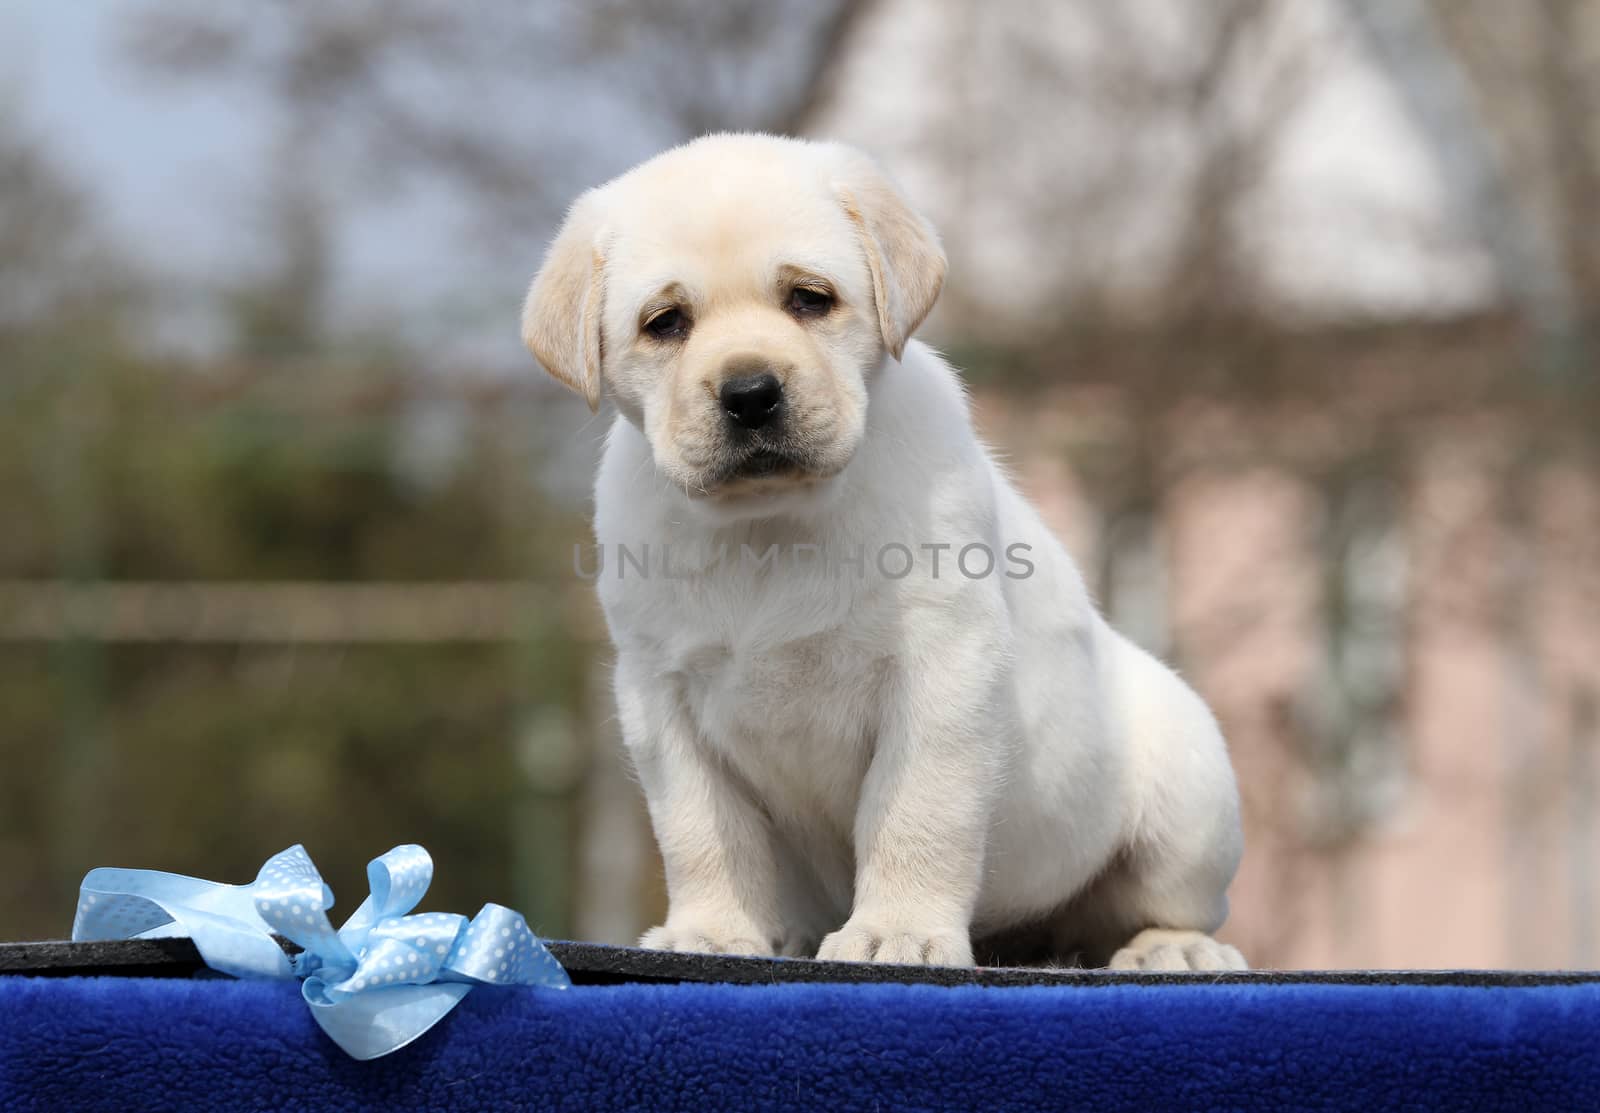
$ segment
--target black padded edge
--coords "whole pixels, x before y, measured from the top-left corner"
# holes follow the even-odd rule
[[[81,942],[54,941],[0,944],[0,975],[65,976],[115,975],[137,977],[186,977],[206,969],[193,943],[187,938],[160,939]]]
[[[1210,973],[1129,973],[1092,969],[923,967],[663,952],[580,942],[551,941],[547,946],[577,984],[712,982],[739,984],[822,983],[888,983],[1003,987],[1227,984],[1237,985],[1455,986],[1500,989],[1600,983],[1600,972],[1531,972],[1484,970],[1394,971],[1253,971]],[[0,975],[67,976],[189,977],[207,970],[190,940],[177,938],[73,943],[62,941],[0,944]]]
[[[1126,972],[1098,969],[1011,967],[949,968],[674,953],[578,942],[551,942],[548,947],[577,983],[664,982],[723,982],[740,984],[815,983],[889,983],[1005,987],[1028,986],[1190,985],[1197,984],[1272,985],[1323,984],[1383,986],[1436,985],[1499,988],[1600,983],[1600,972],[1440,971],[1252,971],[1185,973]]]

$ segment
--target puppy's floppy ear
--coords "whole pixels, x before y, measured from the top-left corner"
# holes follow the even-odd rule
[[[946,259],[933,227],[911,207],[887,177],[864,156],[852,154],[834,184],[835,193],[860,235],[871,274],[881,333],[887,349],[898,361],[906,343],[931,310],[941,290],[946,271]]]
[[[521,315],[522,340],[551,375],[584,396],[591,410],[598,410],[601,380],[601,316],[604,294],[604,235],[595,212],[597,206],[590,194],[575,202],[531,286]]]

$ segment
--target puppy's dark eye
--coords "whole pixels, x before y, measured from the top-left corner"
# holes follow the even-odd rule
[[[828,291],[814,287],[796,286],[791,292],[789,300],[789,310],[797,315],[820,316],[830,311],[834,304],[834,298]]]
[[[646,333],[659,340],[669,340],[681,338],[689,331],[690,321],[686,314],[675,307],[663,311],[648,320],[644,326]]]

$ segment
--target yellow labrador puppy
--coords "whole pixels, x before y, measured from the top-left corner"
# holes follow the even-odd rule
[[[597,551],[581,563],[598,586],[618,655],[615,686],[626,743],[636,765],[665,864],[670,913],[641,943],[650,948],[902,963],[971,964],[976,942],[1028,938],[1120,968],[1225,970],[1244,966],[1236,949],[1213,941],[1242,849],[1236,788],[1223,740],[1208,708],[1175,674],[1106,626],[1071,560],[975,437],[960,380],[936,353],[910,338],[938,297],[947,264],[934,232],[871,161],[847,147],[757,135],[714,135],[671,150],[577,199],[531,288],[521,327],[539,362],[596,407],[607,396],[617,407],[596,486]]]

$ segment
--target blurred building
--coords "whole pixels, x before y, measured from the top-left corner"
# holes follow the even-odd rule
[[[815,116],[813,132],[854,142],[881,154],[942,230],[956,262],[945,317],[965,333],[976,320],[1002,335],[1092,299],[1094,312],[1112,310],[1135,322],[1161,313],[1173,268],[1203,262],[1193,256],[1227,246],[1231,297],[1283,315],[1317,318],[1434,316],[1482,308],[1492,300],[1494,278],[1483,246],[1460,234],[1428,143],[1337,0],[1285,5],[1225,3],[1216,12],[1161,0],[1109,5],[1015,2],[975,7],[952,0],[877,2],[835,69],[837,82]]]

